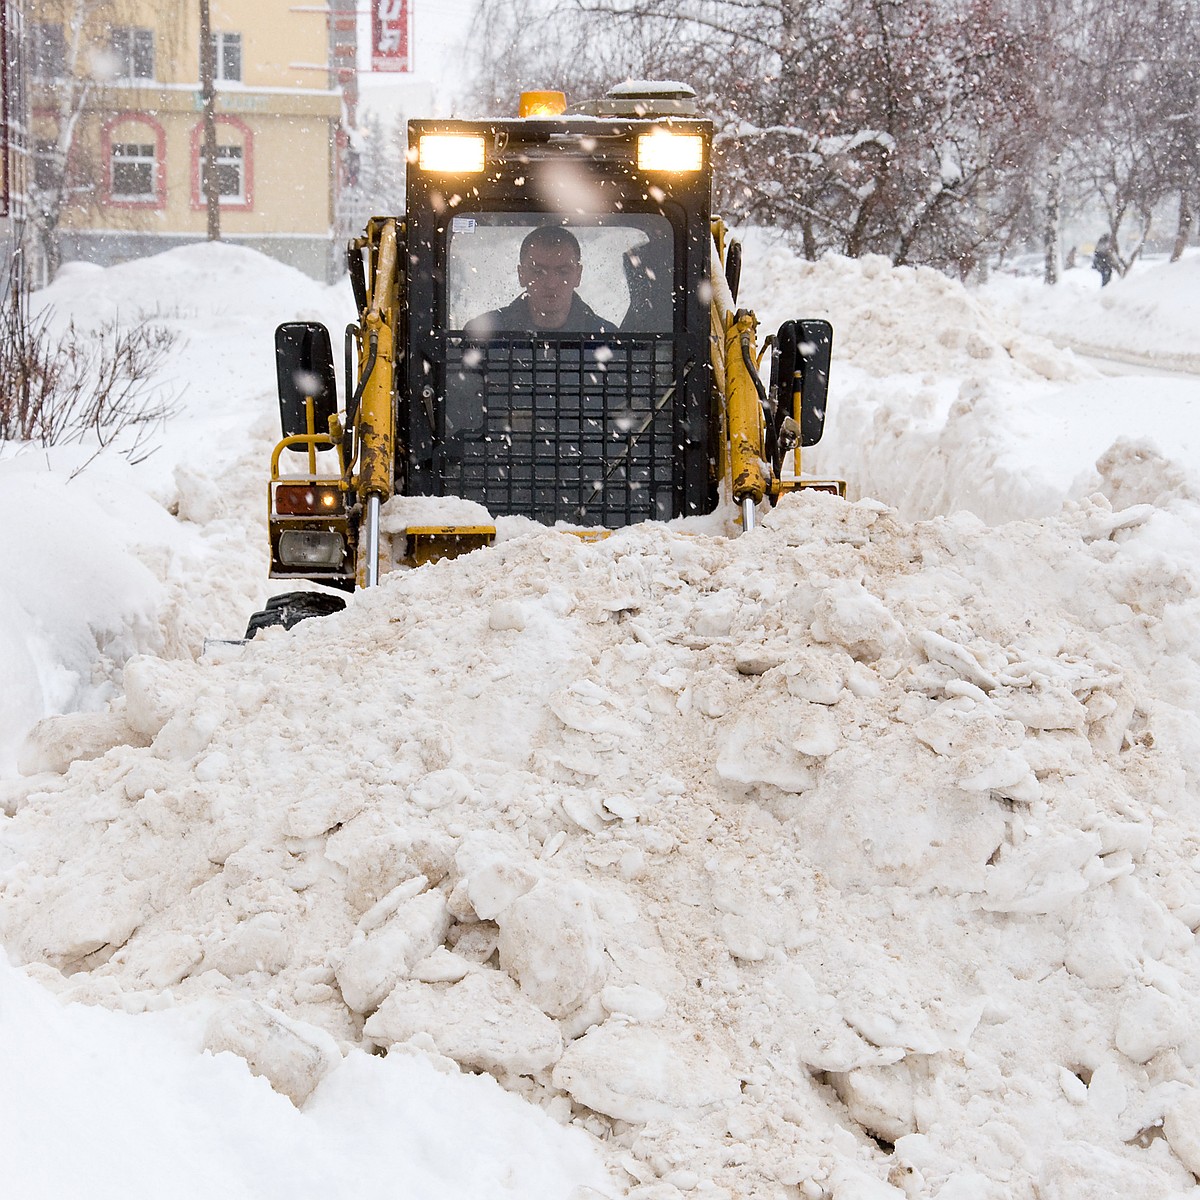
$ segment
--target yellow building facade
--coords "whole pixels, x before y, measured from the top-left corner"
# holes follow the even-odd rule
[[[62,260],[83,259],[107,265],[207,237],[207,213],[202,181],[204,131],[200,68],[199,0],[30,0],[35,157],[50,168],[63,144],[61,132],[73,119],[57,233]],[[250,246],[323,279],[335,274],[340,170],[347,114],[343,83],[352,91],[354,61],[353,0],[298,4],[293,0],[210,0],[210,24],[215,68],[216,168],[222,240]]]

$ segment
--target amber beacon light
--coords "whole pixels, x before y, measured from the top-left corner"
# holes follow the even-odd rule
[[[566,112],[566,98],[564,92],[541,90],[523,92],[520,97],[519,106],[519,114],[520,118],[537,117],[545,118],[559,116]]]

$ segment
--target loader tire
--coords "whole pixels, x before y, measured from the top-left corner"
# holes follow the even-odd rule
[[[274,626],[282,626],[286,629],[290,629],[301,621],[309,618],[328,615],[345,609],[346,602],[342,597],[321,592],[299,591],[282,594],[269,599],[264,609],[252,614],[247,625],[246,638],[251,639],[262,629]]]

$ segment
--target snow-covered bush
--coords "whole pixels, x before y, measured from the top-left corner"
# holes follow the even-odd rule
[[[151,451],[150,431],[172,413],[175,401],[150,387],[150,379],[168,356],[176,335],[165,326],[145,322],[127,328],[112,319],[91,330],[81,330],[72,320],[59,338],[53,335],[51,310],[31,311],[29,301],[14,290],[0,309],[0,441],[34,442],[43,446],[93,440],[99,450],[120,440],[121,452],[135,462]]]

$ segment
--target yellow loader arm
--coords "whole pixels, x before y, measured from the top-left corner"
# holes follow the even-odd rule
[[[760,350],[757,344],[758,320],[752,311],[736,308],[735,290],[740,269],[740,252],[720,218],[713,221],[711,332],[712,356],[721,427],[722,479],[730,497],[740,508],[744,532],[754,528],[758,505],[768,496],[773,502],[786,492],[808,488],[845,495],[845,481],[801,478],[801,446],[818,440],[824,415],[824,396],[805,407],[803,357],[818,348],[808,339],[796,348],[797,325],[811,332],[814,338],[825,336],[825,371],[832,330],[825,321],[787,322],[779,334],[790,339],[794,353],[775,361],[770,391],[762,382],[761,367],[776,340],[770,337]]]
[[[395,341],[401,298],[397,221],[390,219],[370,222],[364,240],[374,269],[369,277],[365,308],[360,313],[360,324],[356,332],[360,370],[356,395],[348,403],[347,418],[353,430],[357,453],[352,483],[362,514],[355,567],[356,585],[365,588],[378,583],[380,542],[379,534],[380,508],[393,494],[395,453],[394,384]]]

